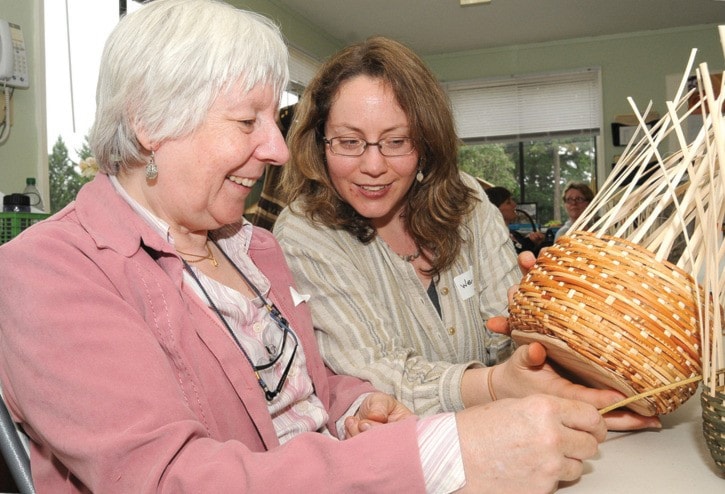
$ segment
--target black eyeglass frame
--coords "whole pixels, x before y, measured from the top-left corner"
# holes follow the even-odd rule
[[[577,197],[575,198],[568,198],[564,199],[564,203],[567,204],[577,204],[588,203],[592,201],[582,197]]]
[[[268,347],[264,346],[270,354],[270,358],[269,362],[265,364],[255,365],[252,366],[255,371],[265,370],[273,366],[283,355],[286,344],[288,332],[292,336],[295,341],[297,341],[296,336],[290,327],[286,319],[281,314],[281,313],[274,304],[269,305],[265,304],[265,307],[278,328],[282,331],[282,344],[279,350],[275,352],[275,356],[271,357],[272,352],[270,352]]]
[[[279,353],[266,364],[255,365],[225,318],[205,289],[187,261],[182,258],[185,269],[195,281],[207,299],[211,307],[217,315],[245,357],[252,369],[258,382],[264,393],[266,399],[269,403],[281,392],[295,358],[299,343],[297,336],[277,307],[263,296],[259,290],[219,246],[213,239],[214,244],[240,275],[260,300],[279,329],[283,331],[282,343]],[[283,356],[288,334],[292,337],[295,344],[289,360],[281,376],[278,385],[271,391],[259,372],[273,366]]]
[[[274,322],[283,333],[282,338],[282,344],[279,353],[267,363],[260,365],[255,365],[250,362],[260,385],[265,393],[266,400],[271,402],[281,391],[295,358],[296,352],[299,346],[299,342],[296,335],[280,312],[274,304],[270,304],[265,302],[265,306]],[[289,360],[280,378],[280,380],[274,391],[270,391],[266,383],[258,372],[264,370],[273,366],[283,356],[288,336],[292,338],[295,345]]]
[[[330,147],[329,148],[332,153],[339,156],[352,157],[358,157],[363,155],[368,147],[372,146],[376,146],[381,154],[386,157],[400,157],[409,155],[414,152],[416,148],[414,140],[410,137],[398,136],[392,136],[381,139],[376,142],[370,142],[360,138],[354,137],[337,136],[331,138],[323,137],[323,142]],[[339,152],[334,149],[335,145],[343,139],[360,141],[362,144],[359,153],[353,154]],[[401,154],[387,154],[386,149],[390,149],[386,143],[393,140],[402,140],[412,145],[410,150]]]

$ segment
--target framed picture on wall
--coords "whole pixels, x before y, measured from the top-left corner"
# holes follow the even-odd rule
[[[615,146],[625,146],[631,141],[638,129],[640,122],[636,115],[632,114],[616,115],[611,125],[613,144]],[[659,119],[659,114],[651,110],[643,119],[647,127],[650,129],[656,124]],[[642,137],[641,132],[637,139]]]
[[[614,122],[611,124],[612,128],[613,144],[615,146],[626,146],[631,141],[639,127],[636,125],[627,125]],[[646,122],[647,127],[651,129],[657,121]],[[640,133],[639,138],[643,137]]]

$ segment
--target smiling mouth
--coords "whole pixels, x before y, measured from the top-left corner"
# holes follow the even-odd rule
[[[386,185],[359,185],[360,188],[367,191],[376,192],[380,191],[386,188],[388,186]]]
[[[226,177],[226,178],[235,183],[242,186],[250,188],[254,186],[257,181],[256,179],[244,178],[231,175]]]

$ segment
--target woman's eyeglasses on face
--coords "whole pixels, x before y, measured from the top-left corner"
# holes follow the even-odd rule
[[[352,157],[357,157],[362,155],[369,146],[377,146],[382,155],[388,157],[392,157],[408,155],[414,151],[415,147],[412,139],[408,137],[387,137],[376,142],[368,142],[363,139],[354,137],[335,137],[331,138],[323,138],[324,142],[329,146],[332,153],[338,155]]]
[[[567,198],[563,201],[567,204],[573,205],[574,204],[579,204],[586,203],[590,202],[590,201],[583,197],[577,197],[575,198]]]

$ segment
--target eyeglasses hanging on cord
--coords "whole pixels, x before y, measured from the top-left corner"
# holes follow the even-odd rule
[[[262,295],[260,291],[215,241],[211,241],[233,267],[263,304],[269,315],[276,325],[282,332],[281,344],[278,351],[275,345],[269,345],[262,342],[270,355],[270,361],[256,366],[226,319],[203,286],[200,280],[187,261],[182,258],[185,269],[190,275],[204,295],[209,305],[219,318],[237,345],[252,368],[259,384],[263,391],[267,400],[271,402],[281,391],[287,378],[295,357],[299,343],[297,337],[287,321],[276,306]],[[274,390],[271,391],[259,372],[270,368],[276,364],[284,354],[288,337],[292,339],[294,346],[289,360],[286,365],[278,383]]]

